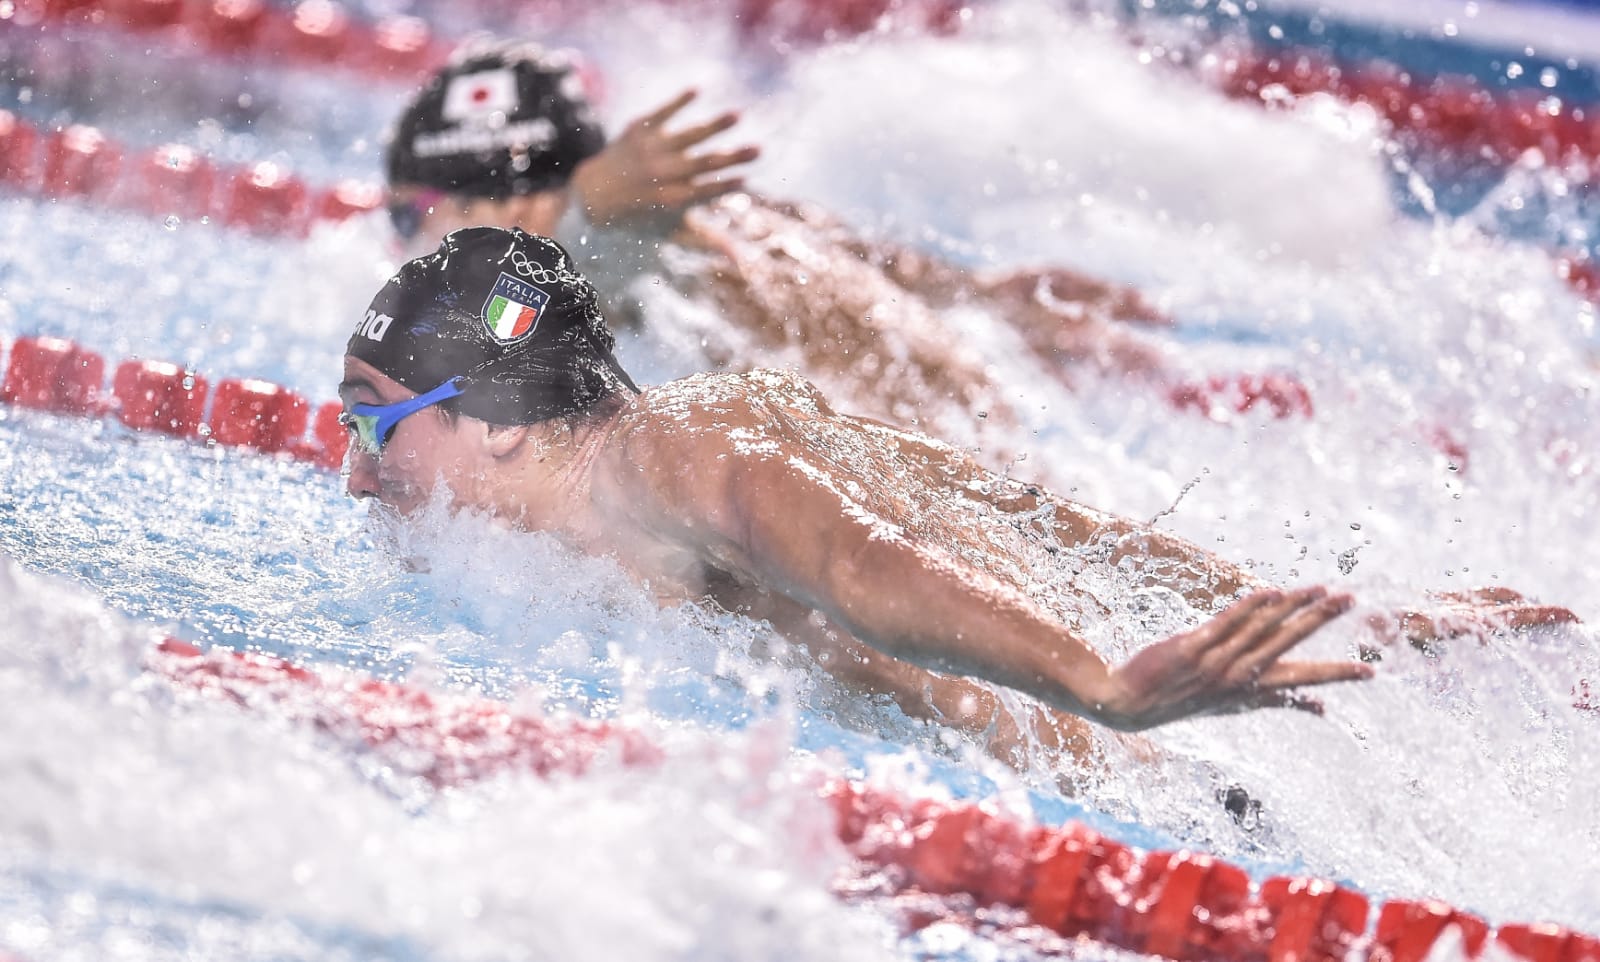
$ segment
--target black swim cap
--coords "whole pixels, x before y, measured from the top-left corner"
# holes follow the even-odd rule
[[[476,42],[460,49],[446,68],[415,96],[399,119],[386,149],[389,184],[426,186],[453,194],[499,199],[559,187],[569,179],[576,166],[604,147],[604,136],[570,60],[529,43]]]
[[[579,413],[622,389],[639,391],[613,356],[615,341],[600,312],[595,287],[573,268],[569,254],[555,241],[511,228],[474,227],[451,232],[434,253],[409,261],[380,289],[347,345],[347,351],[420,395],[459,375],[463,394],[445,403],[446,407],[495,424],[529,424]]]

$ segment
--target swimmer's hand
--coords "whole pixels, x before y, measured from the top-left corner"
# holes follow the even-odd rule
[[[1109,674],[1109,694],[1090,706],[1094,719],[1120,730],[1140,730],[1192,715],[1225,713],[1271,706],[1297,707],[1317,711],[1320,706],[1289,691],[1297,687],[1368,678],[1373,672],[1370,666],[1357,662],[1279,662],[1280,656],[1353,605],[1349,596],[1314,587],[1287,591],[1271,589],[1253,593],[1197,628],[1148,647]]]
[[[704,142],[738,123],[738,113],[728,111],[706,122],[671,131],[665,125],[698,95],[692,88],[631,123],[598,154],[582,163],[571,178],[590,222],[600,226],[631,223],[660,227],[665,233],[675,227],[686,207],[743,188],[743,177],[722,173],[759,157],[759,147],[749,145],[727,150],[697,150]]]
[[[1517,591],[1501,587],[1481,587],[1458,592],[1430,593],[1430,599],[1435,603],[1424,610],[1404,610],[1388,614],[1378,613],[1369,617],[1368,622],[1384,645],[1393,644],[1402,639],[1427,652],[1438,642],[1463,636],[1483,637],[1502,631],[1526,632],[1580,621],[1577,615],[1567,608],[1533,602]]]

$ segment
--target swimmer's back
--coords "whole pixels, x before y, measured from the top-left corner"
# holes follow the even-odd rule
[[[719,561],[749,572],[751,561],[733,546],[762,547],[766,540],[751,533],[770,526],[804,525],[811,514],[845,515],[885,538],[909,538],[928,548],[957,556],[1015,585],[1027,582],[1030,572],[1050,557],[1040,531],[1018,524],[1015,515],[1035,512],[1046,495],[1040,489],[985,471],[962,451],[934,439],[836,412],[806,379],[785,370],[759,370],[746,373],[704,373],[649,389],[622,412],[608,442],[601,473],[613,486],[595,494],[662,536],[705,545]]]

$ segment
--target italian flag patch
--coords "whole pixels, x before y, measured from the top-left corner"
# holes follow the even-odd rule
[[[536,330],[542,311],[549,304],[550,296],[538,288],[502,272],[498,278],[485,303],[481,315],[489,334],[498,341],[504,343],[522,339]]]

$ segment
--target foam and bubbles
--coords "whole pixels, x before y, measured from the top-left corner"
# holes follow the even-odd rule
[[[584,956],[602,936],[608,951],[639,959],[893,958],[884,920],[837,902],[828,886],[843,857],[805,771],[786,762],[784,725],[753,726],[742,735],[680,736],[663,767],[644,771],[603,768],[575,782],[503,776],[486,785],[436,795],[420,812],[407,811],[352,759],[319,743],[313,731],[175,690],[139,669],[156,633],[113,614],[82,591],[26,572],[8,560],[0,562],[0,591],[9,599],[0,675],[7,710],[1,764],[7,773],[7,803],[0,819],[6,913],[0,932],[9,947],[41,959],[130,939],[153,946],[158,959],[239,943],[248,959],[289,951],[299,958],[550,958]]]

